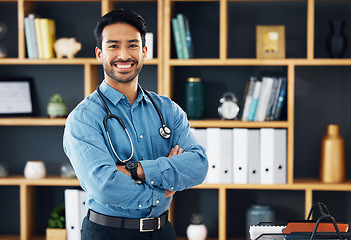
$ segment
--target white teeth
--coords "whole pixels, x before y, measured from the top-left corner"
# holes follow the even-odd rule
[[[122,68],[126,69],[131,67],[131,65],[117,65],[118,68]]]

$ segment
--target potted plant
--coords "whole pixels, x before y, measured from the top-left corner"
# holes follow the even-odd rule
[[[48,227],[46,230],[46,240],[66,240],[67,238],[67,234],[65,222],[65,205],[63,204],[58,206],[53,209],[50,215],[50,219],[48,221]]]
[[[54,118],[65,117],[67,116],[67,107],[65,101],[61,95],[59,94],[54,94],[50,99],[47,108],[47,113],[50,118]]]
[[[191,222],[192,223],[188,226],[186,231],[188,239],[191,240],[205,240],[207,236],[207,229],[205,225],[203,223],[203,216],[200,214],[193,214],[190,220]]]

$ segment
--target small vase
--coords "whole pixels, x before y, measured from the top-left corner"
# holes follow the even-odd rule
[[[334,124],[327,125],[327,131],[321,142],[321,152],[320,175],[320,180],[325,183],[339,183],[345,181],[346,177],[345,147],[345,143],[343,138],[340,134],[340,130],[339,126]]]
[[[28,161],[25,166],[24,172],[24,176],[29,179],[37,179],[44,178],[46,175],[46,169],[44,164],[43,161]]]
[[[48,104],[47,109],[47,113],[50,118],[65,117],[67,114],[67,107],[65,103],[52,103],[52,102]]]
[[[347,38],[345,34],[344,35],[344,30],[345,22],[343,21],[331,21],[329,22],[330,28],[330,34],[327,36],[326,41],[326,47],[330,58],[342,58],[344,55],[347,48]]]
[[[205,225],[203,224],[196,225],[194,224],[190,224],[187,228],[186,232],[188,240],[205,240],[207,236],[207,229]]]
[[[275,212],[273,208],[268,205],[252,205],[247,209],[246,216],[246,223],[247,239],[250,239],[249,233],[249,229],[251,225],[255,225],[261,222],[273,222],[275,219]]]
[[[204,83],[201,78],[196,78],[192,77],[187,79],[187,81],[185,85],[184,98],[184,108],[186,112],[189,119],[196,120],[202,119],[204,118],[205,108],[205,88]]]

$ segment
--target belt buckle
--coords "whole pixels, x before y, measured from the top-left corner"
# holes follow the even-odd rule
[[[140,232],[148,232],[156,230],[154,229],[143,229],[144,223],[144,221],[148,220],[152,220],[156,218],[141,218],[140,221]],[[161,225],[161,220],[159,216],[158,219],[157,217],[158,223],[157,230],[159,230]]]

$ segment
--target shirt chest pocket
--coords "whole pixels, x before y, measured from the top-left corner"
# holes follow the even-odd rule
[[[170,139],[165,139],[163,138],[159,135],[153,135],[155,136],[151,136],[151,140],[152,148],[153,159],[156,159],[160,157],[166,157],[168,156],[171,149],[170,143],[171,143]]]

